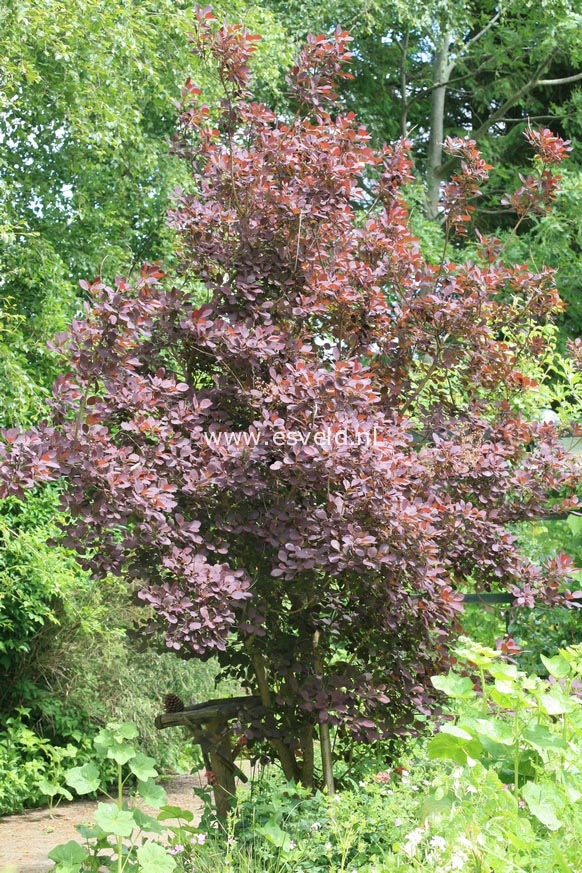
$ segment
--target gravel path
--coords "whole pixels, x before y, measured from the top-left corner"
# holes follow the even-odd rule
[[[95,801],[77,801],[70,803],[61,803],[51,816],[48,809],[43,808],[29,811],[21,815],[14,815],[0,819],[0,873],[45,873],[54,865],[48,858],[48,852],[57,845],[81,837],[75,830],[76,825],[91,822],[96,805]],[[168,804],[197,812],[201,810],[201,801],[193,795],[193,787],[202,785],[201,774],[191,776],[176,776],[164,784],[168,795]]]

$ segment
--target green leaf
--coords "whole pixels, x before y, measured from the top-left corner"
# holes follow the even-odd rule
[[[514,820],[509,819],[515,830],[503,827],[501,830],[504,839],[520,851],[527,851],[531,848],[532,842],[535,838],[530,822],[522,817],[518,819]]]
[[[518,689],[512,680],[502,679],[496,679],[495,681],[494,690],[498,691],[502,695],[516,699],[520,694],[519,687]]]
[[[157,777],[158,773],[154,766],[155,760],[141,752],[138,752],[136,756],[129,762],[129,767],[139,780],[146,781],[151,778]]]
[[[99,827],[95,825],[86,825],[82,824],[75,827],[75,830],[85,839],[94,839],[98,840],[102,838],[106,837],[104,831]]]
[[[467,754],[464,747],[444,736],[439,734],[430,741],[428,745],[428,755],[431,760],[437,759],[452,760],[461,766],[465,766],[467,762]]]
[[[132,833],[136,825],[133,813],[127,810],[121,810],[113,804],[103,803],[99,803],[94,816],[95,822],[102,828],[105,833],[123,837],[129,837]]]
[[[265,824],[256,829],[262,835],[272,844],[285,852],[288,852],[292,850],[292,845],[290,835],[279,826],[275,820],[271,819]]]
[[[458,657],[480,667],[489,667],[497,659],[501,657],[501,652],[479,644],[472,640],[463,638],[460,645],[455,647],[455,652]]]
[[[467,677],[462,677],[451,671],[448,675],[444,676],[443,675],[431,677],[431,681],[434,687],[448,696],[455,699],[469,699],[476,696],[473,687],[472,681]]]
[[[473,736],[466,731],[453,725],[444,725],[440,733],[431,739],[428,746],[429,759],[450,759],[461,765],[467,765],[467,756],[477,761],[482,753],[482,746]]]
[[[452,724],[444,724],[441,728],[440,735],[444,734],[461,740],[470,742],[474,739],[473,735],[463,727]]]
[[[66,864],[72,869],[79,870],[84,861],[89,857],[88,853],[80,844],[73,840],[63,844],[59,845],[53,849],[48,854],[48,858],[58,864]]]
[[[96,749],[101,755],[105,756],[110,747],[115,744],[115,736],[112,730],[105,728],[100,731],[94,739],[94,745]]]
[[[112,747],[107,750],[107,757],[113,760],[118,764],[122,766],[132,759],[136,754],[134,747],[128,744],[121,743]]]
[[[544,694],[540,695],[540,706],[545,713],[552,716],[572,712],[575,707],[573,702],[562,690],[559,686],[555,686],[549,694]]]
[[[572,533],[575,537],[582,536],[582,516],[578,515],[570,514],[568,517],[566,522]]]
[[[570,672],[570,666],[567,660],[562,655],[558,654],[550,658],[542,654],[540,657],[549,674],[557,679],[565,678]]]
[[[119,723],[108,725],[109,729],[115,734],[116,738],[129,739],[134,739],[138,737],[139,733],[137,727],[132,723],[127,722],[125,723]]]
[[[167,804],[167,796],[165,790],[151,779],[150,779],[145,782],[140,781],[138,784],[138,791],[147,805],[159,809]]]
[[[531,745],[535,748],[541,750],[567,748],[567,743],[560,737],[552,733],[546,726],[539,725],[526,728],[523,732],[523,738]]]
[[[570,773],[564,770],[561,775],[564,790],[570,803],[577,803],[582,797],[582,780],[579,774]]]
[[[522,791],[522,795],[527,804],[530,811],[536,818],[552,831],[558,829],[562,826],[562,822],[558,818],[556,813],[557,811],[552,792],[545,786],[538,785],[532,782],[527,782]]]
[[[161,834],[164,829],[157,819],[151,816],[139,809],[134,809],[133,814],[136,825],[143,831]]]
[[[513,680],[496,678],[494,686],[489,688],[489,695],[493,701],[497,703],[500,707],[513,710],[518,702],[523,699],[524,695],[522,683],[516,684]]]
[[[513,734],[512,727],[509,723],[497,718],[491,717],[486,719],[476,719],[474,723],[478,737],[482,736],[496,743],[506,746],[511,746],[513,743]]]
[[[44,795],[50,798],[60,795],[69,801],[73,800],[73,795],[62,785],[55,783],[49,782],[45,777],[41,777],[37,783],[39,789]]]
[[[127,740],[133,739],[139,735],[136,728],[132,723],[122,723],[109,725],[100,731],[94,741],[95,748],[104,756],[115,761],[121,766],[126,763],[137,755],[136,749]]]
[[[510,664],[503,661],[499,661],[491,665],[488,672],[496,679],[505,680],[509,682],[512,682],[520,676],[519,671],[514,664]]]
[[[133,740],[140,735],[135,725],[128,721],[111,723],[101,729],[95,738],[95,743],[106,744],[113,742],[121,743],[124,740]]]
[[[165,852],[161,845],[154,843],[148,843],[137,849],[137,857],[142,873],[172,873],[176,866],[175,860]]]
[[[164,821],[170,819],[178,819],[187,822],[192,822],[194,818],[194,815],[192,811],[173,806],[163,806],[160,811],[157,817],[159,821]]]
[[[59,787],[56,783],[52,783],[47,780],[46,777],[42,777],[37,781],[37,785],[42,794],[50,798],[56,796],[59,792]]]
[[[80,795],[86,794],[98,790],[100,783],[100,775],[99,770],[95,764],[91,763],[87,763],[79,767],[71,768],[65,772],[65,781]]]

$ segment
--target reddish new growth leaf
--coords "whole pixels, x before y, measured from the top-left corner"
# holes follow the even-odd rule
[[[261,40],[261,35],[253,35],[242,25],[225,23],[217,28],[215,18],[210,7],[196,9],[196,30],[189,36],[194,45],[194,53],[206,59],[212,58],[223,85],[229,84],[230,88],[235,88],[239,94],[245,93],[250,78],[249,59],[256,49],[256,43]]]
[[[570,143],[555,135],[548,129],[537,131],[529,129],[524,134],[535,150],[535,156],[534,161],[536,172],[527,176],[520,174],[520,180],[522,184],[511,196],[507,195],[501,202],[507,205],[511,205],[521,219],[534,215],[541,215],[548,211],[556,197],[561,176],[553,172],[553,167],[560,164],[568,155],[571,150]]]
[[[565,159],[572,150],[569,140],[564,140],[560,137],[552,133],[549,129],[535,130],[528,128],[524,134],[533,147],[540,159],[545,165],[558,165]]]
[[[292,95],[296,97],[299,103],[311,111],[320,109],[325,103],[332,103],[336,100],[335,85],[340,78],[349,79],[354,78],[345,68],[345,63],[352,59],[352,54],[346,49],[352,38],[338,26],[333,37],[308,35],[306,47],[300,51],[296,64],[287,78]]]
[[[138,280],[87,284],[87,310],[57,342],[69,369],[55,384],[51,421],[27,433],[6,432],[1,472],[6,493],[65,476],[64,503],[72,516],[67,537],[96,572],[112,572],[135,579],[166,630],[168,646],[187,657],[218,654],[224,668],[262,695],[266,711],[242,723],[248,740],[269,739],[290,777],[312,780],[310,744],[318,724],[331,723],[364,740],[402,729],[413,710],[429,706],[429,676],[439,667],[464,605],[459,583],[509,589],[522,604],[567,602],[570,565],[563,557],[538,566],[522,556],[508,525],[546,512],[550,502],[568,496],[577,479],[551,425],[523,419],[512,397],[527,384],[519,368],[523,354],[544,354],[530,343],[532,318],[544,321],[560,310],[552,270],[503,263],[498,242],[482,240],[482,260],[434,265],[425,260],[410,229],[404,187],[412,171],[407,141],[377,150],[353,113],[332,115],[335,84],[349,58],[347,34],[311,38],[288,80],[298,103],[296,115],[285,119],[248,98],[248,60],[256,41],[244,28],[218,24],[202,9],[193,38],[196,50],[215,63],[226,91],[216,127],[192,82],[184,88],[180,129],[173,148],[193,167],[191,192],[179,192],[169,220],[178,234],[185,279],[172,288],[156,265],[146,266]],[[446,148],[462,158],[461,169],[445,190],[443,205],[449,226],[462,230],[488,168],[470,140],[450,140]],[[566,144],[544,131],[531,140],[547,164],[564,157]],[[205,289],[203,306],[190,289],[193,278]]]
[[[472,214],[475,208],[469,201],[481,193],[479,186],[488,179],[492,166],[486,163],[481,157],[476,147],[476,142],[468,138],[448,137],[444,141],[443,148],[448,155],[461,157],[461,172],[456,174],[452,178],[444,187],[442,201],[447,230],[450,226],[460,234],[466,234],[466,223],[470,222]]]

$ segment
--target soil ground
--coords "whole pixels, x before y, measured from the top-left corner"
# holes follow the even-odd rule
[[[45,873],[54,865],[48,858],[48,852],[57,845],[73,839],[81,839],[75,829],[77,825],[91,822],[96,805],[95,801],[76,801],[71,803],[62,803],[54,810],[51,817],[49,810],[45,808],[35,809],[20,815],[8,816],[0,820],[0,873]],[[164,783],[168,796],[168,804],[197,812],[201,811],[201,802],[193,793],[193,787],[203,785],[200,773],[192,776],[177,776]]]

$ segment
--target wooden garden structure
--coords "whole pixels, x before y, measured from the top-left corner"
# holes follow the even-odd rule
[[[229,698],[214,699],[201,703],[184,706],[181,710],[163,713],[156,717],[155,725],[159,730],[179,726],[187,729],[196,743],[200,745],[207,770],[213,773],[213,790],[217,814],[223,818],[227,815],[231,798],[235,795],[237,778],[246,783],[247,777],[236,764],[232,740],[232,732],[229,726],[231,722],[261,707],[261,698],[253,696],[241,696]]]

